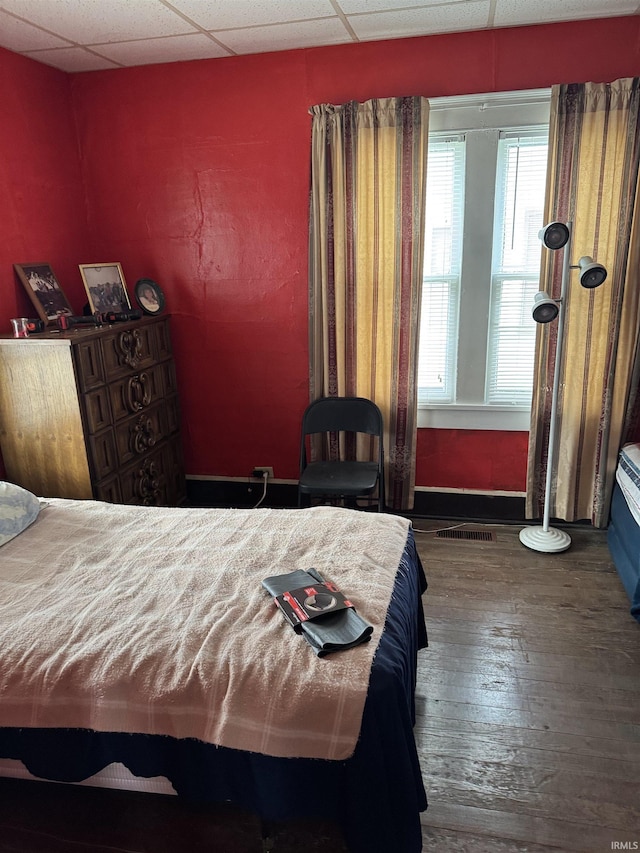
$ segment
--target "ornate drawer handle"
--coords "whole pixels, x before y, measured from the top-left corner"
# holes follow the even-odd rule
[[[154,462],[146,462],[138,471],[136,477],[135,489],[136,497],[142,501],[144,505],[151,505],[157,503],[160,492],[160,482],[157,467]]]
[[[120,332],[116,339],[116,347],[120,363],[128,366],[134,369],[138,366],[143,356],[142,349],[142,342],[138,329],[131,331],[132,330]]]
[[[149,405],[151,401],[151,394],[148,385],[149,378],[147,373],[142,373],[132,377],[127,381],[126,388],[126,403],[127,407],[130,412],[136,412]]]
[[[131,428],[130,437],[130,445],[134,453],[140,454],[154,446],[157,440],[155,430],[151,419],[140,416]]]

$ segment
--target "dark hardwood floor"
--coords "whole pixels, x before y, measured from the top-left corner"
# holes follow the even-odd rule
[[[585,853],[615,850],[611,842],[628,842],[627,850],[640,848],[640,626],[630,617],[628,600],[610,559],[604,531],[572,529],[572,548],[554,556],[527,550],[518,540],[519,527],[466,525],[465,530],[495,531],[495,542],[444,540],[428,532],[415,534],[430,585],[425,600],[430,647],[420,658],[416,735],[430,806],[422,818],[424,849],[460,853],[539,853],[558,850]],[[441,522],[415,523],[416,531],[445,527]]]
[[[430,806],[422,817],[424,850],[445,853],[548,853],[553,850],[598,853],[615,849],[612,842],[640,845],[640,626],[630,617],[628,600],[611,563],[603,531],[572,529],[572,549],[560,555],[544,555],[526,550],[518,541],[518,526],[467,524],[462,529],[494,532],[496,541],[440,540],[433,531],[448,525],[441,521],[415,521],[416,539],[429,582],[425,602],[430,648],[420,653],[415,732]],[[307,828],[304,823],[273,826],[269,844],[263,845],[258,819],[235,809],[192,806],[175,798],[36,783],[0,780],[0,852],[5,853],[173,853],[264,853],[344,853],[340,832],[329,825]]]

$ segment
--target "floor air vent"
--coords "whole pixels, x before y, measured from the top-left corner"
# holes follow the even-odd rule
[[[483,541],[496,541],[496,534],[491,531],[470,530],[452,529],[440,530],[435,534],[438,538],[462,540]]]

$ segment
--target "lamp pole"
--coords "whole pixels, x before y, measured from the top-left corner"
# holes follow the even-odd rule
[[[566,531],[549,526],[551,491],[553,462],[555,450],[556,430],[561,365],[563,346],[565,305],[571,266],[572,222],[565,223],[568,230],[568,238],[564,247],[561,287],[554,368],[547,460],[543,522],[542,526],[523,527],[519,535],[520,541],[527,547],[533,550],[549,553],[561,552],[569,548],[572,540]]]
[[[554,461],[558,404],[564,335],[564,318],[570,273],[570,269],[580,269],[580,285],[587,289],[597,288],[607,279],[607,271],[605,267],[588,256],[581,257],[577,265],[571,265],[572,222],[563,223],[555,221],[541,230],[539,236],[548,249],[557,250],[564,249],[560,300],[553,300],[545,291],[539,291],[534,300],[533,320],[544,325],[558,317],[557,339],[555,351],[553,383],[548,445],[543,520],[542,526],[533,526],[522,529],[519,535],[520,541],[528,548],[543,552],[558,552],[566,550],[571,545],[571,538],[565,531],[550,527],[549,521],[553,465]]]

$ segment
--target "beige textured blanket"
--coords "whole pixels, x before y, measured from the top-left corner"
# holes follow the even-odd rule
[[[49,499],[34,524],[0,549],[0,726],[66,727],[190,737],[221,746],[278,756],[343,759],[351,755],[357,742],[373,656],[379,641],[410,522],[400,517],[324,507],[305,510],[227,510],[126,507],[96,502]],[[375,626],[372,642],[320,659],[285,622],[260,582],[265,576],[314,567],[348,593],[360,614]]]

